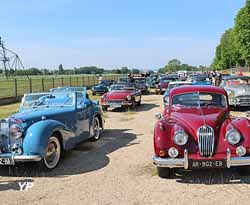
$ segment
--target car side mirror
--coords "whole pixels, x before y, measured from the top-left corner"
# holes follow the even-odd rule
[[[250,112],[248,111],[246,115],[246,117],[250,118]]]
[[[156,114],[155,112],[155,118],[158,120],[160,120],[162,117],[161,113],[157,112]]]

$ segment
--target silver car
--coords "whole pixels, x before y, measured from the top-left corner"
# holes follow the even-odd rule
[[[220,85],[220,87],[224,88],[226,91],[228,95],[229,99],[229,105],[237,107],[237,106],[241,107],[242,106],[250,106],[250,77],[246,76],[231,76],[223,79]]]

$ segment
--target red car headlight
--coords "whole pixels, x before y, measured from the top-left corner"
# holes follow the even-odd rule
[[[179,130],[175,132],[174,137],[173,139],[175,144],[182,146],[186,144],[188,141],[188,136],[185,132],[184,130]]]

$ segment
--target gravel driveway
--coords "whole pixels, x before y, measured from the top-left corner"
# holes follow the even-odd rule
[[[97,142],[90,142],[82,143],[72,151],[66,153],[58,167],[53,171],[49,173],[42,173],[35,169],[33,165],[28,165],[14,169],[9,169],[6,167],[1,167],[0,174],[0,192],[1,200],[0,204],[117,204],[213,204],[250,204],[250,176],[241,176],[234,170],[188,171],[173,174],[170,179],[160,179],[157,175],[151,160],[153,153],[152,138],[154,123],[154,113],[162,111],[162,96],[150,95],[148,96],[143,96],[143,105],[135,111],[128,112],[114,111],[106,113],[106,127],[101,140]],[[19,187],[18,183],[28,182],[33,183],[33,187],[25,191],[19,191]],[[242,113],[235,113],[243,115]]]

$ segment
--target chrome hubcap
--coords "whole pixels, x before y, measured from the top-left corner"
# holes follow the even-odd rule
[[[58,141],[57,137],[52,136],[49,140],[47,150],[46,155],[44,159],[45,164],[49,169],[56,167],[60,158],[61,150],[61,148],[59,140]]]
[[[100,124],[98,119],[96,118],[95,117],[94,126],[94,137],[95,139],[99,139],[100,133]]]

